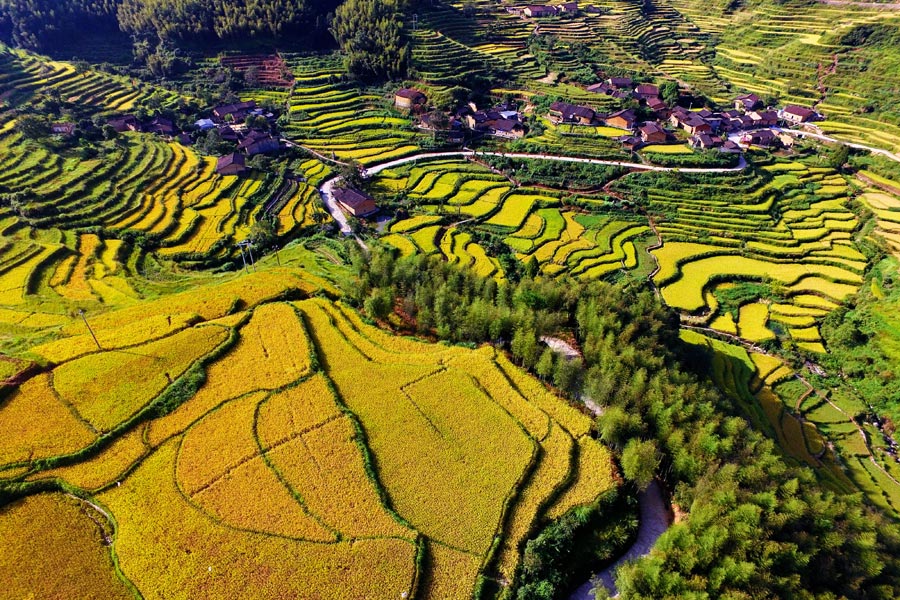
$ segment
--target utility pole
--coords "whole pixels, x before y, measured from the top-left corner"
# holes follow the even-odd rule
[[[239,250],[240,250],[244,268],[245,272],[245,273],[249,273],[247,264],[243,249],[243,245],[239,243],[238,246]]]
[[[242,258],[244,259],[244,263],[245,271],[248,272],[248,267],[244,253],[244,248],[246,248],[248,253],[250,257],[251,265],[255,269],[255,262],[252,253],[252,243],[248,240],[244,240],[240,242],[239,241],[238,246],[241,250]]]
[[[277,263],[280,268],[281,265],[280,258],[278,250],[278,246],[275,246],[275,252]]]
[[[84,310],[79,308],[79,313],[83,320],[98,349],[103,350],[95,334],[87,321]]]
[[[251,261],[251,265],[253,268],[255,272],[256,270],[255,265],[255,261],[252,254],[252,244],[248,243],[247,246]]]

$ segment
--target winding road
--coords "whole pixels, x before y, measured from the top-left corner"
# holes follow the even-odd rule
[[[686,173],[720,173],[739,172],[747,167],[747,163],[742,154],[737,167],[719,168],[690,168],[666,167],[637,163],[546,154],[487,152],[477,152],[473,150],[464,150],[460,151],[434,152],[415,154],[365,168],[363,175],[369,177],[387,169],[421,160],[457,157],[501,157],[519,159],[544,160],[590,164],[622,167],[637,170],[660,172],[665,171],[676,171]],[[338,224],[342,233],[349,236],[352,232],[345,213],[340,208],[333,194],[334,187],[341,179],[338,175],[325,181],[318,190],[328,211]]]

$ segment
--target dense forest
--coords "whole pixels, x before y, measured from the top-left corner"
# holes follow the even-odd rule
[[[85,33],[124,32],[136,42],[135,59],[145,62],[155,45],[165,50],[172,46],[199,44],[219,40],[235,42],[254,39],[290,46],[300,44],[304,47],[338,44],[344,53],[348,72],[362,79],[369,80],[398,77],[406,74],[409,58],[409,42],[403,30],[402,17],[405,3],[399,0],[348,0],[342,4],[339,0],[242,0],[224,3],[211,0],[82,0],[60,3],[55,0],[0,0],[0,42],[33,50],[71,49],[75,38]]]
[[[710,359],[678,341],[678,318],[642,285],[524,278],[516,283],[497,282],[422,255],[399,259],[389,252],[375,250],[369,260],[355,260],[357,277],[347,292],[373,317],[396,321],[401,314],[406,326],[427,335],[458,342],[493,342],[507,347],[518,362],[572,398],[583,392],[607,408],[597,422],[600,438],[618,453],[624,476],[640,489],[657,477],[671,490],[675,504],[690,511],[691,518],[671,528],[657,545],[654,553],[620,571],[617,582],[622,598],[706,597],[751,598],[895,598],[900,592],[900,540],[881,514],[869,508],[858,495],[839,496],[821,487],[812,471],[785,460],[772,441],[748,426],[745,414],[705,376]],[[570,584],[555,567],[559,558],[542,555],[562,545],[537,539],[526,548],[527,565],[517,581],[519,599],[559,598]],[[583,351],[583,360],[561,361],[539,343],[539,335],[574,333]]]
[[[68,0],[64,2],[57,0],[0,0],[0,41],[29,49],[44,50],[53,45],[62,46],[84,31],[110,30],[114,32],[117,28],[116,14],[119,0]]]

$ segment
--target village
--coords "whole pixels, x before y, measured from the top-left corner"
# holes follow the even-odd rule
[[[402,88],[395,93],[394,106],[412,114],[419,128],[432,131],[441,130],[446,134],[448,143],[455,144],[485,136],[506,139],[521,139],[528,133],[528,116],[545,119],[549,124],[615,128],[622,133],[613,138],[629,150],[639,150],[647,145],[687,143],[697,150],[716,150],[727,153],[739,153],[750,147],[777,148],[793,146],[795,138],[782,130],[787,127],[802,126],[825,118],[811,108],[795,105],[780,107],[766,106],[761,98],[752,93],[735,97],[731,108],[715,111],[708,108],[690,109],[680,105],[670,106],[661,99],[659,86],[647,83],[636,83],[631,78],[613,77],[586,88],[589,92],[608,95],[623,101],[636,101],[639,108],[627,108],[604,114],[585,104],[574,104],[560,100],[552,102],[545,114],[535,114],[533,105],[520,110],[514,102],[506,102],[487,108],[478,108],[472,101],[450,114],[436,117],[433,110],[429,111],[426,93],[413,88]]]

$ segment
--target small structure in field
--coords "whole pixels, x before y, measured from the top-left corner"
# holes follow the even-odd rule
[[[549,110],[548,117],[553,123],[577,123],[587,125],[593,124],[596,114],[594,110],[588,107],[571,104],[557,101],[552,103]]]
[[[427,101],[426,95],[422,92],[413,88],[403,88],[394,93],[394,103],[397,108],[408,110],[414,110],[423,107]]]
[[[799,124],[817,120],[819,116],[817,112],[809,108],[796,105],[787,105],[781,112],[781,118],[785,121],[794,124]]]
[[[347,188],[335,187],[333,191],[334,198],[341,206],[345,210],[355,217],[359,218],[368,216],[378,211],[378,207],[370,196],[352,188]]]
[[[605,119],[606,124],[612,127],[629,130],[634,128],[636,121],[636,113],[630,109],[626,109],[608,115]]]
[[[50,130],[52,134],[57,135],[68,137],[74,134],[76,127],[75,123],[54,123],[50,125]]]
[[[280,142],[269,133],[258,131],[251,131],[245,135],[238,145],[238,149],[244,152],[248,156],[279,151],[280,147]]]
[[[711,149],[722,146],[723,142],[721,138],[704,133],[702,133],[691,137],[690,142],[691,146],[695,148],[706,149]]]
[[[773,147],[778,146],[780,141],[778,135],[773,131],[769,129],[764,129],[746,133],[741,138],[741,143],[747,146],[753,145],[761,147]]]
[[[236,123],[243,121],[249,113],[257,108],[256,102],[252,100],[251,101],[241,102],[225,105],[216,106],[212,111],[215,118],[221,121],[231,120]]]
[[[175,135],[178,132],[172,120],[162,117],[157,117],[143,128],[145,131],[159,135],[170,137]]]
[[[505,138],[514,139],[518,139],[524,136],[526,132],[524,125],[516,119],[502,118],[504,119],[495,120],[490,127],[490,133],[495,136]]]
[[[665,130],[656,123],[652,122],[648,122],[639,128],[640,134],[642,141],[649,144],[654,143],[664,143],[667,139],[667,135]]]
[[[139,120],[134,115],[126,115],[112,118],[107,122],[116,132],[123,133],[129,131],[142,131],[142,126]]]
[[[247,168],[245,164],[245,158],[243,154],[237,153],[232,153],[218,158],[216,169],[217,174],[224,175],[237,175],[243,173]]]
[[[559,13],[556,7],[548,5],[527,5],[522,12],[526,16],[532,18],[538,18],[555,16]]]
[[[754,111],[763,107],[763,101],[755,94],[752,93],[739,96],[734,100],[734,109],[747,113]]]
[[[657,97],[661,94],[658,86],[650,84],[638,84],[634,90],[634,97],[640,100],[646,100],[652,97]]]

